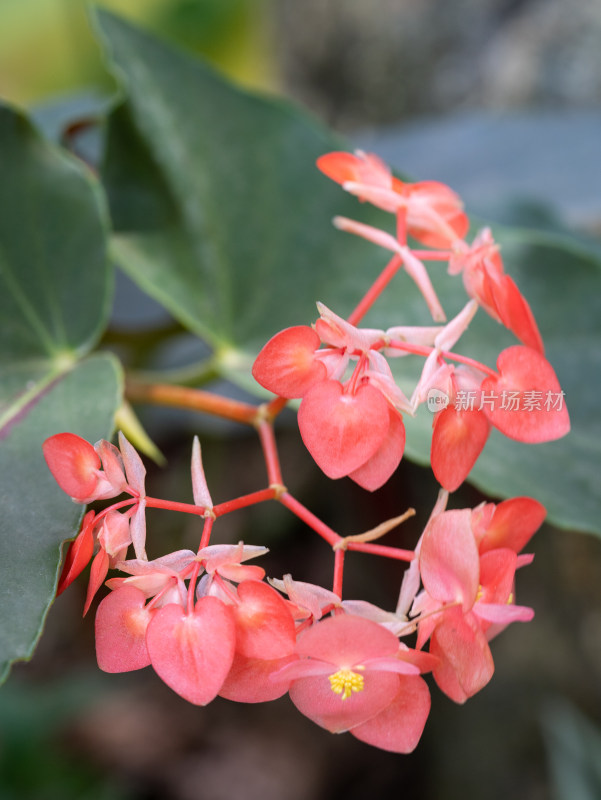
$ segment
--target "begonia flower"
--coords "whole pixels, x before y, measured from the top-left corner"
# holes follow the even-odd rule
[[[419,676],[419,667],[403,659],[404,652],[393,634],[378,624],[364,618],[341,614],[320,621],[301,634],[297,646],[298,659],[282,669],[279,674],[292,679],[289,691],[292,701],[303,714],[331,732],[349,731],[362,740],[395,752],[409,752],[417,745],[429,712],[430,702],[426,684]]]

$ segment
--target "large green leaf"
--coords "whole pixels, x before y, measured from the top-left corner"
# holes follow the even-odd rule
[[[315,320],[314,301],[320,299],[341,315],[348,313],[385,263],[386,253],[331,228],[330,218],[337,213],[390,226],[389,218],[345,195],[314,168],[315,157],[341,144],[305,114],[280,101],[249,95],[231,86],[211,70],[104,11],[99,16],[100,35],[127,98],[109,120],[104,176],[115,226],[114,253],[126,271],[191,330],[210,341],[222,355],[222,371],[249,387],[249,366],[259,347],[279,328]],[[532,448],[494,435],[471,478],[492,495],[531,494],[548,506],[550,519],[563,526],[601,532],[601,495],[593,489],[601,474],[598,414],[594,413],[599,387],[601,264],[594,250],[554,234],[507,228],[496,232],[503,245],[506,264],[531,301],[570,407],[574,433],[560,442]],[[366,319],[367,324],[384,328],[394,324],[429,324],[424,302],[406,276],[399,275]],[[494,366],[499,349],[515,341],[481,311],[459,349]],[[448,279],[441,264],[432,264],[433,280],[449,316],[457,313],[466,300],[460,279]],[[423,462],[428,460],[431,420],[425,410],[409,429],[407,455]],[[402,358],[395,366],[403,382],[419,367]]]
[[[0,678],[5,676],[12,661],[30,657],[55,591],[61,541],[73,535],[82,512],[60,490],[44,464],[41,449],[43,440],[55,432],[70,430],[93,441],[110,433],[120,393],[119,369],[111,356],[97,356],[78,362],[96,342],[106,322],[112,282],[106,256],[106,214],[97,182],[80,164],[40,138],[24,115],[8,107],[0,107],[0,150],[3,160],[3,179],[0,183],[0,534]]]

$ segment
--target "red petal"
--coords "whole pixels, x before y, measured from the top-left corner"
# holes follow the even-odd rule
[[[284,695],[288,690],[291,680],[285,677],[279,678],[276,673],[284,666],[297,659],[295,655],[289,655],[278,659],[268,660],[247,658],[236,652],[229,674],[219,692],[220,696],[236,702],[254,703],[274,700]]]
[[[508,548],[513,550],[517,553],[521,551],[541,525],[546,515],[546,511],[543,505],[534,499],[526,497],[519,497],[506,500],[496,506],[490,523],[479,543],[479,549],[481,554],[496,548]]]
[[[479,601],[486,603],[506,603],[512,591],[515,575],[517,556],[514,551],[504,548],[490,551],[480,557],[480,592]]]
[[[513,346],[502,351],[497,360],[497,367],[500,374],[498,378],[487,377],[482,384],[482,395],[483,409],[493,425],[510,438],[529,443],[537,443],[555,440],[569,433],[570,425],[568,413],[557,377],[549,362],[539,353],[531,348],[520,346]],[[505,392],[518,392],[519,407],[515,410],[501,407]],[[527,410],[531,400],[541,407]],[[490,404],[486,402],[486,394],[493,400]]]
[[[329,478],[337,479],[355,471],[374,455],[384,440],[389,427],[389,417],[388,404],[381,392],[368,384],[361,385],[355,394],[345,393],[340,383],[336,381],[324,381],[311,388],[302,401],[298,414],[299,427],[303,441],[318,465]]]
[[[430,653],[440,659],[439,665],[434,668],[433,676],[441,690],[457,703],[463,703],[486,685],[490,680],[494,672],[494,665],[487,641],[475,617],[471,614],[463,616],[460,609],[451,609],[445,613],[445,620],[437,627],[432,635]]]
[[[407,218],[407,228],[410,235],[427,246],[437,248],[446,248],[456,239],[464,239],[469,227],[469,221],[467,216],[464,212],[461,200],[455,192],[444,184],[434,181],[424,181],[410,185],[410,194]],[[449,229],[448,233],[436,223],[436,218],[428,211],[432,211],[441,218]]]
[[[313,385],[326,378],[326,368],[322,362],[315,359],[315,352],[321,344],[318,334],[309,326],[295,326],[284,330],[272,337],[261,350],[254,363],[252,371],[255,380],[265,388],[283,397],[290,398],[302,397]]]
[[[101,548],[96,555],[92,563],[85,604],[83,613],[84,617],[87,613],[94,597],[104,580],[108,571],[109,563],[109,557],[105,550]]]
[[[146,641],[152,665],[159,676],[168,686],[185,699],[196,705],[206,705],[217,695],[230,669],[233,660],[235,639],[235,628],[230,608],[217,598],[206,595],[197,602],[194,612],[190,615],[179,605],[169,604],[155,612],[147,630]]]
[[[140,669],[149,665],[150,661],[145,640],[146,630],[153,612],[145,610],[145,596],[137,587],[125,586],[106,596],[99,605],[95,621],[97,661],[101,670],[111,673],[118,673]]]
[[[389,428],[383,442],[371,458],[356,470],[349,474],[350,478],[363,488],[369,491],[374,491],[384,485],[398,467],[403,455],[405,444],[405,429],[401,415],[389,405]]]
[[[236,651],[249,658],[259,658],[269,660],[287,656],[294,651],[296,640],[294,620],[287,604],[275,589],[260,581],[250,580],[238,584],[238,605],[232,607],[236,626]]]
[[[387,751],[399,753],[411,753],[419,743],[430,709],[430,693],[424,680],[418,677],[400,676],[400,688],[396,698],[390,705],[370,720],[350,730],[350,733],[361,741]]]
[[[61,594],[78,576],[88,564],[93,554],[94,545],[93,534],[93,529],[95,517],[94,511],[88,511],[83,520],[81,531],[76,538],[69,546],[57,588],[57,596]]]
[[[430,596],[441,603],[461,601],[466,612],[475,602],[479,581],[479,557],[477,547],[471,526],[471,511],[468,509],[447,511],[434,518],[425,530],[420,555],[420,571],[424,587]]]
[[[81,437],[71,433],[60,433],[46,439],[42,446],[45,460],[53,476],[63,491],[76,500],[82,501],[92,495],[98,483],[98,476],[96,472],[101,466],[101,461],[93,446]]]
[[[490,425],[484,413],[477,410],[459,409],[450,406],[435,415],[431,449],[431,464],[435,477],[444,489],[451,492],[456,490],[463,482],[468,475],[486,443],[490,429]]]
[[[544,354],[544,345],[538,327],[531,309],[512,278],[508,275],[503,275],[498,279],[494,292],[494,298],[497,310],[502,323],[526,346],[536,350],[542,355]]]

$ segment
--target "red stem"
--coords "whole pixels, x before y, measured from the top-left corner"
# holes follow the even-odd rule
[[[345,553],[343,549],[339,549],[335,551],[334,573],[333,578],[333,586],[332,590],[338,597],[342,597],[343,576],[344,566],[344,557]]]
[[[349,323],[356,326],[366,314],[377,299],[390,282],[393,277],[402,265],[402,258],[396,253],[385,267],[367,292],[347,319]]]
[[[279,498],[280,502],[303,521],[332,546],[342,539],[341,537],[318,518],[304,506],[287,492],[284,492]]]
[[[442,350],[440,351],[441,357],[474,367],[492,377],[497,378],[498,376],[496,372],[487,366],[469,357]],[[422,345],[413,344],[399,340],[392,340],[385,346],[390,348],[397,349],[410,353],[427,357],[436,349],[434,347]]]
[[[206,517],[204,522],[202,535],[199,546],[199,551],[208,545],[210,540],[214,519],[213,517]]]
[[[452,251],[445,251],[423,250],[412,250],[412,254],[420,260],[435,260],[448,261],[451,256],[453,255]]]
[[[277,447],[272,424],[266,421],[262,421],[258,427],[258,432],[265,460],[269,485],[282,485],[283,481],[281,471]]]
[[[220,517],[233,511],[269,500],[275,499],[277,494],[277,488],[268,488],[256,492],[241,496],[232,500],[214,506],[213,511],[216,517]]]

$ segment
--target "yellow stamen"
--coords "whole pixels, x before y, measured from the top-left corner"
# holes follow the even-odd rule
[[[363,676],[348,669],[342,669],[328,677],[331,685],[332,692],[342,695],[341,699],[344,701],[350,697],[353,692],[358,692],[364,690],[364,680]]]
[[[513,604],[514,600],[514,597],[513,592],[511,592],[506,602],[508,604]]]

